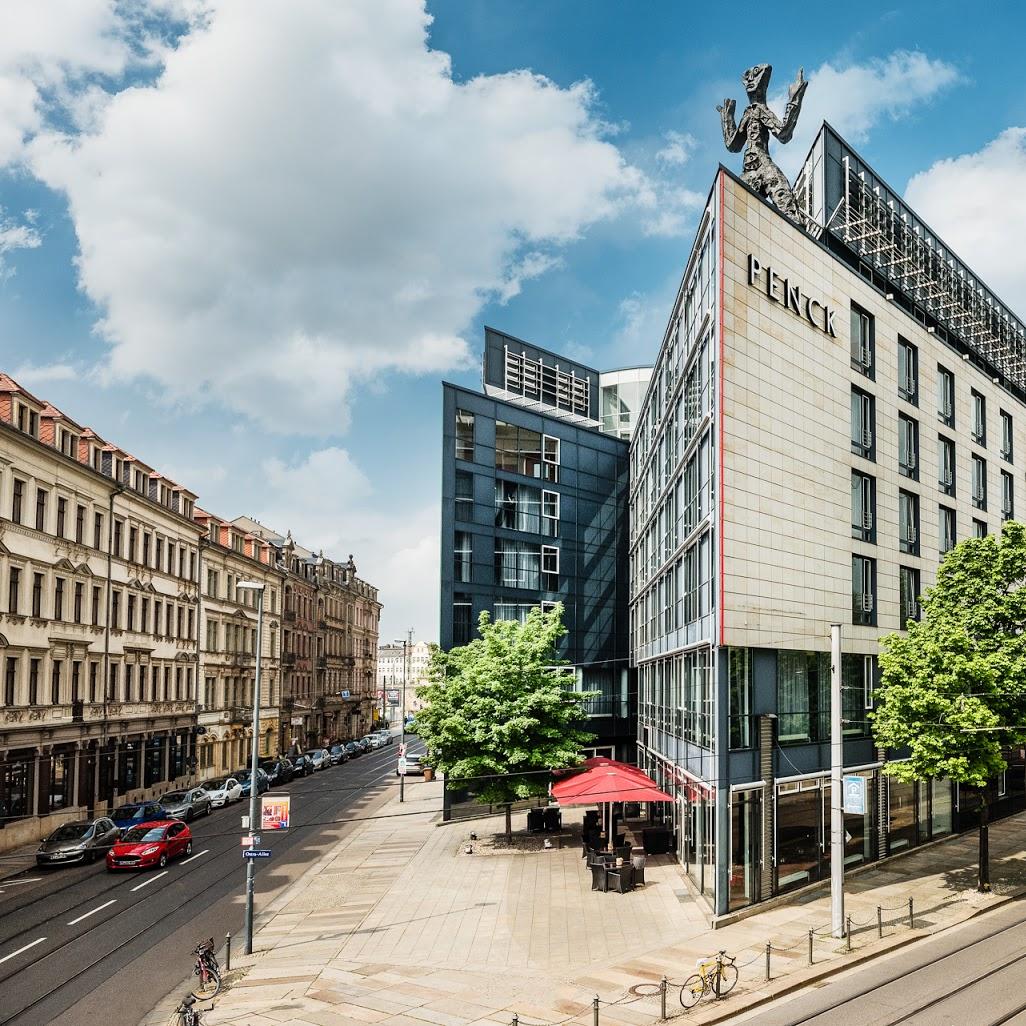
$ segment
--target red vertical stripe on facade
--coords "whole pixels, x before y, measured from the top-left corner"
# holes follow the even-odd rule
[[[725,175],[721,169],[719,176],[718,242],[717,253],[719,282],[718,295],[718,310],[719,332],[717,366],[718,388],[718,427],[717,436],[719,480],[718,521],[719,585],[719,644],[723,647],[725,635],[724,624],[725,620],[724,537],[725,474],[724,467],[724,409],[723,398],[724,364],[723,360],[724,348],[724,213]]]

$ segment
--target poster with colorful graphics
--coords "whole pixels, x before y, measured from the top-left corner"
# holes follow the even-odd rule
[[[261,820],[260,824],[261,830],[287,830],[290,825],[290,795],[268,795],[261,796]]]

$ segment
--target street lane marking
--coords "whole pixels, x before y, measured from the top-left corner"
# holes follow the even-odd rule
[[[30,879],[18,880],[4,880],[3,883],[5,888],[11,886],[13,886],[35,882],[39,882],[42,878],[28,878]]]
[[[199,852],[184,860],[181,864],[184,865],[210,852],[208,850],[204,850]]]
[[[5,956],[0,959],[0,963],[5,962],[45,941],[46,937],[42,937]]]
[[[168,870],[166,870],[144,881],[131,889],[133,892],[143,888],[158,879],[168,874]]]
[[[116,902],[117,899],[112,899],[104,904],[86,913],[67,923],[68,926],[73,926],[108,907]]]

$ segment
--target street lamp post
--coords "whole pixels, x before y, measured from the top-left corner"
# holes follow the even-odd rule
[[[410,628],[406,639],[397,640],[393,643],[403,645],[403,676],[401,710],[401,727],[400,750],[405,758],[406,697],[406,690],[408,681],[407,672],[407,653],[412,644],[413,629]],[[399,799],[400,803],[404,803],[404,789],[405,773],[400,775],[400,788]]]
[[[255,675],[253,701],[252,734],[250,776],[249,828],[251,836],[258,827],[258,753],[261,674],[262,627],[265,585],[259,582],[247,581],[239,581],[236,585],[237,589],[254,591],[258,594]],[[248,955],[253,952],[253,923],[255,876],[255,859],[251,857],[247,860],[246,873],[245,937],[244,953]]]

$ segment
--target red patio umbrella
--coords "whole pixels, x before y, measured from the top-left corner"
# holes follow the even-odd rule
[[[552,786],[552,794],[561,805],[581,805],[630,801],[647,802],[673,802],[673,798],[658,788],[653,780],[642,772],[632,767],[621,765],[599,765],[556,783]]]

